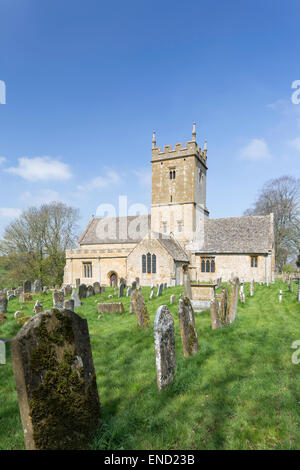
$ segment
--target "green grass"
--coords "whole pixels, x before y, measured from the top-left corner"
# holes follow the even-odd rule
[[[103,314],[102,319],[98,320],[96,302],[101,296],[88,298],[77,312],[88,321],[102,412],[103,427],[91,444],[92,449],[300,449],[300,366],[292,363],[292,342],[300,338],[300,303],[296,301],[297,283],[293,293],[289,292],[287,284],[278,281],[270,287],[255,285],[255,297],[249,298],[249,283],[245,286],[246,304],[239,304],[236,322],[225,329],[212,331],[209,311],[195,315],[200,347],[198,353],[190,358],[183,358],[177,311],[178,306],[169,304],[170,295],[175,292],[177,300],[182,287],[168,288],[160,298],[148,301],[150,288],[142,288],[150,314],[152,327],[146,331],[138,330],[135,315],[129,315],[129,298],[122,299],[126,314]],[[167,305],[174,316],[176,337],[177,370],[173,384],[161,392],[157,390],[153,330],[153,323],[157,307],[162,304]],[[7,366],[0,366],[0,449],[23,449],[24,444],[10,357],[8,353]],[[12,338],[19,328],[13,319],[13,314],[19,307],[18,299],[9,302],[8,321],[0,327],[0,337]],[[51,295],[46,294],[39,297],[44,307],[48,308],[52,305]],[[283,289],[283,302],[278,303],[279,289]],[[37,295],[25,313],[30,314]],[[107,289],[106,298],[111,293],[113,289]]]

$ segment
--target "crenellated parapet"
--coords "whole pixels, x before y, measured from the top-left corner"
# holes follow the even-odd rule
[[[184,157],[195,156],[206,166],[207,156],[207,144],[205,140],[203,149],[196,143],[196,138],[195,123],[193,129],[192,140],[187,142],[185,146],[181,143],[176,143],[172,149],[172,145],[165,145],[162,152],[161,148],[156,146],[155,132],[153,132],[152,147],[152,162],[157,161],[169,159],[180,158]]]

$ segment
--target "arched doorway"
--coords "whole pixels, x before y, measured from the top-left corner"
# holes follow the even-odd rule
[[[108,276],[109,276],[109,282],[111,287],[116,287],[117,285],[117,281],[118,277],[116,273],[114,272],[110,272]]]

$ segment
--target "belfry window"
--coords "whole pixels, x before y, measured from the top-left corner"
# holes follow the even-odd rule
[[[85,263],[83,264],[84,270],[84,277],[87,278],[91,278],[92,276],[92,263]]]
[[[176,170],[170,170],[169,175],[170,179],[173,180],[176,178]]]
[[[215,271],[215,258],[201,258],[201,272],[210,272],[214,273]]]
[[[143,254],[142,257],[142,273],[146,273],[150,274],[152,273],[156,273],[156,256],[155,254],[147,253],[147,255]]]
[[[251,267],[255,267],[255,269],[258,265],[258,256],[251,256]]]

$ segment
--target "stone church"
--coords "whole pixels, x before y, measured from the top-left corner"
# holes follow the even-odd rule
[[[274,276],[274,241],[273,214],[262,216],[250,216],[214,219],[209,218],[209,212],[206,206],[207,144],[201,150],[196,141],[196,128],[193,124],[192,140],[185,145],[181,143],[165,146],[163,150],[156,146],[155,132],[152,141],[152,194],[151,215],[142,215],[112,218],[92,218],[79,240],[77,249],[66,251],[66,263],[63,283],[75,286],[77,279],[88,285],[97,281],[104,285],[117,285],[122,277],[129,285],[138,277],[141,285],[150,285],[164,282],[170,285],[183,284],[183,267],[188,266],[191,280],[197,282],[212,281],[219,278],[227,282],[234,274],[248,283],[253,279],[257,282],[271,281]]]

